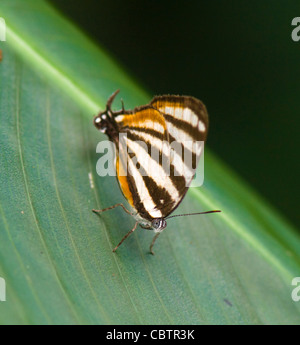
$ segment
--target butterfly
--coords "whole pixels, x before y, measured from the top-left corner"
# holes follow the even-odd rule
[[[133,211],[128,211],[122,203],[100,210],[92,210],[97,214],[120,206],[129,214],[135,217],[136,222],[133,228],[127,233],[113,250],[114,253],[127,237],[134,232],[138,225],[145,229],[152,230],[156,233],[150,245],[150,252],[154,255],[153,246],[158,236],[167,226],[167,219],[174,217],[219,212],[218,210],[179,215],[169,216],[178,206],[184,197],[193,179],[198,162],[203,151],[203,144],[206,140],[208,128],[208,115],[205,105],[198,99],[188,96],[166,95],[154,97],[149,104],[137,107],[132,110],[125,110],[122,100],[122,109],[114,112],[111,107],[119,89],[108,98],[105,110],[94,117],[94,125],[100,131],[106,134],[116,147],[116,168],[117,178],[120,188]]]

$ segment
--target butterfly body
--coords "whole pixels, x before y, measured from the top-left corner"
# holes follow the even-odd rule
[[[203,103],[194,97],[169,95],[154,97],[149,104],[129,110],[123,109],[115,112],[111,110],[111,105],[118,91],[116,91],[109,99],[105,110],[94,118],[94,124],[96,128],[108,135],[109,139],[116,145],[116,165],[117,179],[121,190],[133,210],[132,214],[141,227],[160,233],[167,225],[166,219],[177,207],[185,195],[194,176],[196,167],[203,150],[203,144],[207,137],[208,117],[206,109]]]

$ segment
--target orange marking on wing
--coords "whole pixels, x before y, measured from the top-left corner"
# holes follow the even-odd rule
[[[144,127],[144,125],[143,125],[146,121],[150,121],[154,123],[159,123],[166,131],[166,124],[164,118],[161,113],[160,114],[157,110],[150,108],[149,109],[145,109],[140,111],[135,112],[137,113],[127,115],[123,118],[122,122],[122,126],[135,127]]]
[[[125,174],[124,168],[123,168],[122,164],[119,164],[119,156],[118,154],[116,161],[116,169],[118,177],[119,184],[122,191],[129,204],[133,207],[134,207],[133,199],[132,194],[129,188],[127,177],[128,176],[124,176]]]
[[[178,108],[185,109],[185,108],[182,102],[174,102],[164,101],[160,100],[162,101],[157,101],[152,104],[154,107],[162,111],[163,110],[167,107],[176,108]]]

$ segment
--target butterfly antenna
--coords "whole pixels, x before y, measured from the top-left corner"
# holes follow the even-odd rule
[[[189,216],[196,215],[205,214],[212,213],[221,212],[221,210],[213,210],[211,211],[202,212],[194,213],[184,214],[174,215],[166,218],[166,219],[175,218],[173,217]]]
[[[120,89],[117,89],[109,98],[107,102],[106,107],[107,110],[111,110],[111,106],[113,101],[114,101],[114,99],[116,96],[120,91]]]

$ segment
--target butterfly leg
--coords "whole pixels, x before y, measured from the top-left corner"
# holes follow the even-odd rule
[[[161,232],[157,232],[154,237],[151,243],[150,248],[150,252],[153,256],[154,255],[153,248],[155,242]]]
[[[136,228],[138,224],[138,222],[136,222],[134,226],[122,239],[119,243],[113,250],[114,253],[117,249],[124,241],[131,233],[133,233]]]
[[[134,214],[129,211],[129,209],[128,211],[122,203],[117,203],[119,204],[116,204],[107,208],[99,210],[94,210],[96,209],[91,210],[95,213],[98,213],[99,214],[108,210],[113,209],[119,206],[121,206],[125,212],[131,215],[132,215]]]

